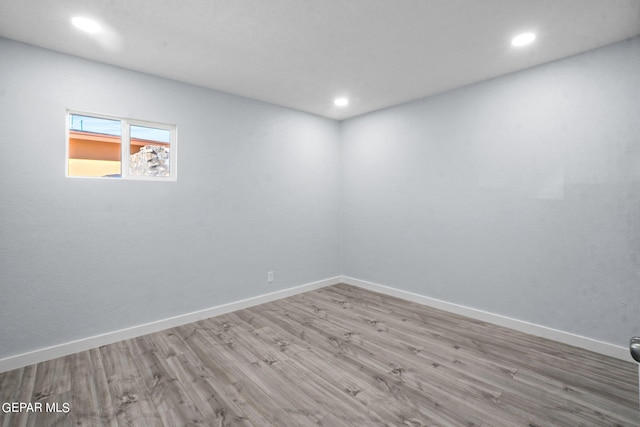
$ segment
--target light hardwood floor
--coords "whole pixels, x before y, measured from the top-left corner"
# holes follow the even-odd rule
[[[347,285],[336,285],[183,326],[0,374],[0,402],[38,402],[45,403],[71,404],[69,413],[0,413],[0,426],[179,426],[196,425],[219,426],[523,426],[640,426],[636,365],[590,352]]]

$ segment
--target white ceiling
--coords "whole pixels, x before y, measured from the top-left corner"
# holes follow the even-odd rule
[[[0,0],[0,36],[106,63],[162,76],[337,119],[342,119],[416,99],[592,49],[640,34],[640,0],[76,0]],[[107,31],[93,36],[80,32],[71,26],[70,18],[75,15],[94,17]],[[512,36],[525,31],[537,32],[537,41],[528,47],[515,48],[510,45]],[[348,96],[351,104],[345,108],[335,107],[332,102],[336,96]]]

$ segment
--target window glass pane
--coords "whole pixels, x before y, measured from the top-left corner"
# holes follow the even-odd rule
[[[165,143],[169,143],[171,139],[171,131],[166,129],[161,129],[141,126],[135,125],[131,125],[131,138],[133,138],[157,142]]]
[[[134,125],[130,127],[130,163],[129,174],[135,176],[159,176],[170,177],[170,152],[171,130]]]
[[[80,115],[70,114],[70,124],[69,129],[71,130],[95,133],[109,135],[121,136],[121,124],[120,120],[114,120]]]
[[[69,138],[68,145],[69,149],[68,170],[68,176],[99,177],[104,176],[117,177],[121,176],[121,124],[120,120],[114,120],[81,115],[69,114]]]

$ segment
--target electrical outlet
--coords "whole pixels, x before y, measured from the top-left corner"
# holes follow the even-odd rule
[[[274,273],[273,271],[269,271],[268,273],[267,271],[267,282],[269,283],[273,283],[274,281]]]

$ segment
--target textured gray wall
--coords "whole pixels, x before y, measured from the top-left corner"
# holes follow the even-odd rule
[[[637,313],[640,295],[640,38],[437,96],[339,123],[302,113],[59,54],[0,39],[0,353],[0,358],[311,282],[340,273],[621,345],[640,329]],[[64,178],[64,121],[66,108],[178,124],[179,172],[176,184]],[[267,270],[276,270],[276,284],[265,284]]]
[[[0,38],[0,358],[251,297],[340,274],[339,249],[339,123],[330,120],[246,99],[71,57]],[[67,108],[177,124],[179,137],[178,182],[170,183],[65,178],[65,114]],[[275,270],[276,283],[267,286],[266,271]]]
[[[640,37],[590,52],[397,107],[342,122],[343,161],[343,272],[347,275],[619,345],[626,345],[630,336],[640,334],[640,84]]]

